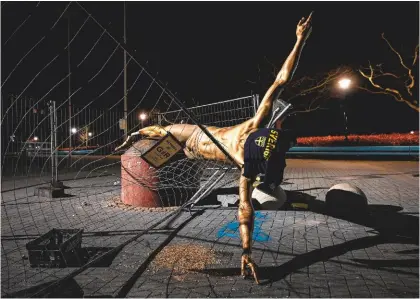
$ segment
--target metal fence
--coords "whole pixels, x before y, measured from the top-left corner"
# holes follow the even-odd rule
[[[220,127],[227,127],[236,125],[254,116],[259,104],[259,95],[251,95],[253,96],[242,97],[234,99],[188,108],[188,111],[192,113],[197,121],[202,124]],[[190,118],[186,115],[184,111],[180,109],[157,114],[156,116],[159,124],[164,126],[176,123],[192,123]]]
[[[2,174],[5,179],[9,176],[25,176],[45,174],[51,172],[51,112],[48,106],[48,102],[28,97],[19,97],[11,95],[2,98],[1,148],[2,160]],[[80,157],[90,157],[108,155],[112,153],[116,146],[122,143],[124,139],[124,128],[120,121],[125,117],[123,111],[116,109],[112,110],[72,106],[71,110],[67,105],[56,103],[55,115],[57,124],[55,133],[56,139],[59,169],[70,169],[79,168],[81,161]],[[139,128],[141,122],[135,113],[130,113],[127,118],[128,133]],[[141,125],[146,125],[150,122],[146,120]]]
[[[192,182],[196,180],[200,181],[200,188],[187,200],[193,205],[211,194],[214,189],[234,187],[237,186],[240,173],[236,167],[232,165],[214,161],[202,160],[193,162],[200,171],[194,174],[192,180],[189,180],[185,177],[177,177],[173,172],[173,166],[165,167],[159,171],[159,176],[164,179],[167,175],[165,174],[170,172],[171,182],[177,182],[178,187],[183,182],[187,182],[188,185],[192,185]],[[192,107],[187,109],[199,123],[209,126],[226,127],[237,125],[253,117],[255,114],[259,105],[259,95],[253,95],[209,104]],[[156,116],[159,124],[164,126],[166,125],[183,123],[188,124],[193,123],[183,110],[175,110],[157,114]],[[187,162],[183,161],[180,166]],[[176,187],[173,183],[171,187]]]
[[[48,106],[48,102],[29,97],[9,95],[2,98],[2,112],[1,137],[2,169],[3,180],[7,181],[8,177],[49,175],[52,170],[52,159],[51,144],[53,135],[51,129],[51,111]],[[82,107],[61,105],[57,102],[55,111],[56,125],[55,132],[56,140],[57,168],[62,172],[74,171],[83,167],[87,171],[86,164],[91,164],[90,168],[98,167],[98,163],[105,163],[103,156],[111,155],[114,149],[124,141],[124,124],[120,123],[124,116],[122,109],[99,109],[86,106]],[[188,109],[201,124],[223,127],[233,126],[250,118],[254,115],[259,104],[258,94],[189,108]],[[162,125],[177,123],[191,123],[191,119],[181,109],[164,112],[150,114],[147,120],[141,121],[136,113],[128,114],[127,121],[128,133],[132,132],[143,126],[155,123]]]

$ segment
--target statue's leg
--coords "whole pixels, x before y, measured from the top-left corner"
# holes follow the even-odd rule
[[[196,125],[186,124],[176,124],[163,127],[158,125],[149,126],[139,130],[138,134],[147,137],[161,137],[165,136],[168,132],[172,134],[180,143],[185,143],[192,134],[197,127]]]
[[[178,141],[184,144],[192,135],[197,128],[198,130],[198,126],[189,124],[173,124],[175,125],[171,125],[164,127],[165,132],[170,132]]]
[[[216,158],[217,153],[212,153],[212,149],[217,152],[217,148],[208,137],[197,125],[185,124],[176,124],[163,127],[156,125],[143,128],[139,132],[140,135],[150,137],[164,137],[168,132],[176,138],[181,144],[185,145],[184,151],[187,157],[191,159],[205,159],[214,160],[212,159],[221,160]],[[220,128],[216,127],[206,127],[209,133],[216,137]]]
[[[193,133],[197,126],[188,124],[174,124],[176,125],[171,125],[164,127],[158,125],[154,125],[143,128],[138,131],[131,134],[122,145],[116,148],[115,150],[119,150],[127,147],[131,145],[133,141],[133,136],[140,135],[146,137],[162,137],[166,136],[169,131],[183,146],[188,139]]]
[[[217,158],[220,151],[217,147],[203,131],[197,126],[194,128],[187,128],[192,131],[185,143],[185,147],[184,151],[187,157],[191,159],[217,160],[222,160]],[[207,131],[217,139],[220,128],[216,127],[206,127]],[[225,157],[222,153],[221,156]]]

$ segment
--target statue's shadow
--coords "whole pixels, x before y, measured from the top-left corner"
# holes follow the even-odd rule
[[[338,210],[326,205],[325,201],[318,200],[313,196],[302,192],[292,191],[287,191],[288,201],[286,204],[286,209],[291,209],[291,203],[304,201],[308,206],[307,210],[316,213],[334,217],[339,219],[346,220],[350,222],[374,229],[384,238],[388,237],[393,240],[396,238],[404,238],[410,241],[409,243],[415,244],[419,244],[419,217],[402,212],[403,208],[401,206],[387,205],[368,205],[366,209],[360,209]]]
[[[376,235],[367,236],[355,239],[338,244],[317,249],[296,256],[289,261],[279,266],[267,267],[259,267],[259,276],[263,284],[267,284],[281,280],[291,273],[298,271],[318,262],[325,261],[344,254],[350,251],[362,249],[381,244],[391,243],[410,244],[419,245],[419,218],[402,212],[402,207],[390,205],[368,205],[367,210],[363,211],[350,211],[338,213],[327,206],[324,201],[318,200],[314,197],[306,193],[293,191],[287,191],[288,201],[282,209],[292,209],[292,203],[304,201],[307,205],[307,210],[316,213],[334,217],[367,227],[372,228],[372,232],[376,231]],[[416,259],[386,259],[388,260],[352,259],[355,267],[370,269],[379,269],[385,267],[418,267],[418,250],[409,253],[417,253]],[[223,269],[208,269],[203,271],[210,275],[221,276],[229,276],[240,275],[240,268],[225,268]],[[401,251],[397,254],[403,254]]]

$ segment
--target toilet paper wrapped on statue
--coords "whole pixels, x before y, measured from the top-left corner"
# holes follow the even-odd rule
[[[285,191],[279,186],[275,187],[272,191],[270,188],[265,188],[263,184],[260,184],[253,190],[252,195],[252,199],[255,199],[259,203],[262,210],[277,210],[281,208],[285,203],[287,199],[287,195]]]

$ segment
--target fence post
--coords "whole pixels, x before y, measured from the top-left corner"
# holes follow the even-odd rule
[[[50,123],[50,147],[51,167],[51,184],[54,185],[55,177],[54,172],[55,174],[54,168],[55,170],[55,157],[54,152],[55,154],[54,145],[55,145],[54,140],[54,118],[53,101],[50,101],[49,103]]]
[[[54,126],[53,125],[54,133],[54,157],[55,163],[54,161],[55,169],[55,182],[58,182],[58,160],[57,141],[57,116],[56,103],[54,100],[52,103],[53,108]]]
[[[54,188],[63,188],[63,183],[58,181],[58,169],[57,136],[57,118],[55,101],[50,101],[49,104],[50,115],[51,135],[50,133],[51,139],[50,143],[51,145],[51,151],[50,155],[51,159],[51,186]]]

